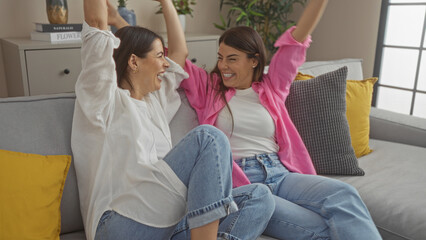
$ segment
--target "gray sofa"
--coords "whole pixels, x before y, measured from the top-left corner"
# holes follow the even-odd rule
[[[359,159],[360,165],[365,171],[367,175],[360,177],[333,177],[354,185],[359,191],[370,211],[384,239],[426,239],[426,211],[424,207],[426,200],[426,120],[372,108],[371,116],[371,140],[370,144],[374,151],[368,155]],[[74,94],[60,94],[45,96],[6,98],[0,99],[0,149],[49,155],[60,154],[72,154],[70,144],[71,125],[75,98]],[[80,215],[78,192],[74,167],[71,164],[66,181],[61,206],[62,221],[61,240],[85,239],[81,214]],[[188,130],[179,127],[182,120],[197,120],[194,114],[185,101],[171,125],[174,143]],[[262,235],[261,239],[271,239]]]
[[[384,239],[388,240],[407,239],[426,239],[426,178],[426,119],[399,114],[373,108],[370,115],[371,133],[370,147],[374,150],[370,155],[359,158],[359,163],[366,173],[363,177],[329,176],[350,183],[357,188],[369,209],[378,228]],[[47,155],[72,155],[70,144],[71,127],[75,97],[73,93],[55,95],[11,98],[0,98],[0,149]],[[65,240],[85,240],[83,224],[79,206],[79,201],[75,170],[72,163],[65,184],[61,205],[61,232],[60,239]],[[197,117],[182,94],[182,104],[177,114],[170,124],[173,144],[177,142],[186,132],[196,125]],[[342,65],[360,65],[359,61],[345,61],[331,68],[327,68],[321,71],[330,71]],[[353,71],[358,67],[349,67],[349,78],[356,79],[360,77],[359,71]],[[309,63],[304,71],[310,74],[322,74]],[[262,236],[258,239],[273,239],[266,236]]]

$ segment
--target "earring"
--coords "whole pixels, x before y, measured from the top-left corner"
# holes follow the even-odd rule
[[[133,72],[134,74],[138,72],[138,68],[136,66],[134,70],[133,68]]]
[[[252,66],[252,68],[256,68],[256,66]]]

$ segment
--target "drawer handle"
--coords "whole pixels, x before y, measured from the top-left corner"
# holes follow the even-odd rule
[[[196,63],[197,61],[197,59],[196,58],[192,58],[191,61],[192,63]]]
[[[63,73],[67,75],[71,72],[70,71],[69,69],[66,69],[62,72],[65,72]]]

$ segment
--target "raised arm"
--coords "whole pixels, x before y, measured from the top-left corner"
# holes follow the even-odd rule
[[[118,12],[116,7],[114,6],[107,0],[108,16],[108,25],[112,25],[113,26],[117,29],[119,29],[121,28],[129,25],[120,15]]]
[[[168,53],[168,57],[178,64],[183,68],[185,65],[185,60],[188,55],[188,51],[184,34],[183,30],[178,18],[177,12],[173,5],[172,0],[156,0],[161,3],[162,9],[166,24],[167,31]]]
[[[297,28],[292,32],[292,35],[295,40],[299,42],[302,42],[312,33],[320,19],[323,14],[324,11],[328,2],[328,0],[311,0],[305,9],[302,15],[297,24]]]
[[[101,30],[106,30],[108,25],[107,24],[108,18],[107,5],[107,1],[109,0],[84,0],[84,18],[87,23],[89,26],[97,28]]]

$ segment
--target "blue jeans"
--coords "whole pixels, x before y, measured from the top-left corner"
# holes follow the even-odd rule
[[[233,213],[221,219],[219,223],[218,239],[230,239],[234,240],[243,239],[243,240],[250,239],[256,239],[265,229],[274,211],[274,205],[275,205],[273,197],[271,193],[267,187],[261,184],[251,184],[232,189],[232,193],[233,197],[239,208],[239,211]],[[190,239],[190,233],[187,218],[186,216],[177,226],[171,238],[173,240],[186,240]]]
[[[340,181],[325,177],[314,175],[307,175],[289,172],[283,165],[276,154],[260,154],[252,157],[236,160],[237,164],[241,167],[249,179],[253,183],[262,183],[269,187],[274,196],[276,208],[264,234],[280,239],[367,239],[372,240],[381,238],[370,215],[368,210],[359,195],[355,188],[350,185]]]
[[[260,211],[267,212],[258,224],[264,228],[248,229],[247,236],[260,235],[266,226],[273,212],[274,202],[269,191],[260,185],[251,188],[245,187],[243,191],[236,194],[232,189],[232,159],[228,139],[220,130],[208,125],[203,125],[191,130],[163,159],[187,187],[187,209],[186,222],[189,229],[196,228],[220,219],[224,222],[229,222],[229,227],[219,234],[227,239],[240,239],[232,235],[234,226],[242,209],[238,210],[238,202],[234,201],[233,195],[238,199],[240,194],[265,201],[269,207],[264,207],[260,201],[253,204],[248,212],[256,211],[258,207]],[[175,230],[176,225],[165,228],[157,228],[145,225],[125,217],[114,211],[106,211],[101,218],[98,225],[95,238],[101,240],[119,239],[123,240],[132,239],[169,239]],[[241,239],[246,239],[244,234]],[[229,218],[236,215],[237,217]]]

